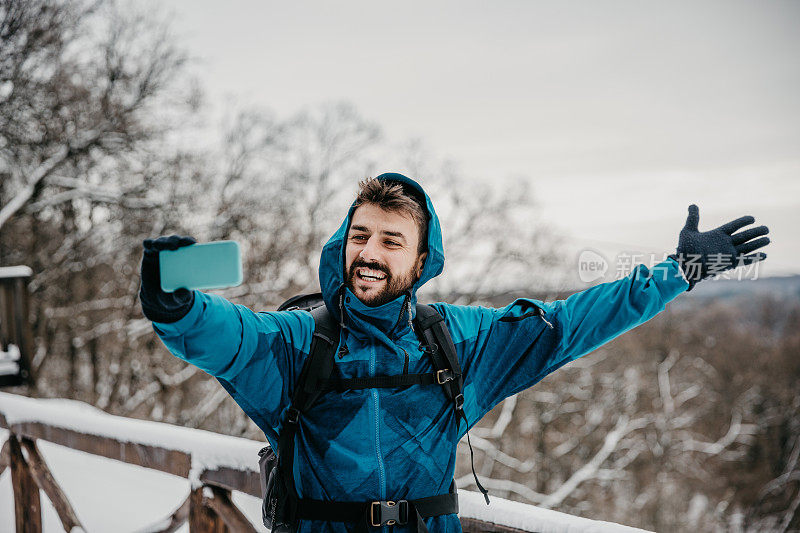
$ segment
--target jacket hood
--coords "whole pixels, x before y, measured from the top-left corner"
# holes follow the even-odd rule
[[[406,296],[401,296],[380,306],[369,307],[362,303],[345,285],[345,251],[346,239],[353,214],[356,208],[354,201],[341,225],[324,246],[321,254],[319,272],[320,285],[323,298],[330,312],[342,323],[346,325],[357,315],[361,319],[366,320],[380,327],[396,323],[405,303]],[[416,292],[422,285],[442,272],[444,264],[444,255],[440,224],[430,199],[421,186],[415,181],[401,174],[395,173],[383,173],[375,179],[396,181],[409,185],[424,197],[428,216],[427,255],[420,278],[413,286],[408,304],[413,317],[416,301]]]

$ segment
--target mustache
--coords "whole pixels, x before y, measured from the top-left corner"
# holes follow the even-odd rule
[[[356,259],[353,263],[350,268],[350,274],[351,276],[355,274],[355,269],[361,267],[368,268],[382,272],[386,275],[388,279],[391,275],[388,268],[378,263],[369,263],[361,259]]]

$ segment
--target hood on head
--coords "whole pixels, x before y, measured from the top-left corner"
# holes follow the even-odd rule
[[[354,201],[341,225],[324,246],[321,254],[319,272],[320,285],[324,300],[329,310],[339,319],[339,291],[343,289],[345,278],[344,268],[346,239],[353,214],[356,208]],[[409,185],[424,197],[428,216],[427,255],[420,278],[414,285],[412,289],[412,299],[416,302],[416,292],[422,285],[442,272],[444,263],[444,255],[440,223],[429,197],[418,183],[402,174],[394,173],[385,173],[380,175],[375,179],[396,181]],[[379,310],[385,306],[390,306],[392,301],[374,309]]]

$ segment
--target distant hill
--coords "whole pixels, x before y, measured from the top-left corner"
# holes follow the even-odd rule
[[[681,307],[688,305],[693,305],[710,300],[728,300],[732,302],[742,299],[747,299],[755,297],[768,296],[783,300],[800,299],[800,275],[791,275],[760,278],[755,280],[745,279],[741,280],[731,279],[707,279],[698,284],[692,291],[686,293],[672,302],[670,306]],[[565,298],[572,294],[590,288],[585,286],[567,290],[552,292],[545,292],[533,290],[520,290],[484,295],[479,298],[482,304],[498,307],[505,306],[517,298],[530,298],[548,301]],[[440,299],[448,301],[459,301],[462,295],[452,294]]]
[[[740,280],[711,279],[702,281],[694,289],[675,301],[678,305],[695,303],[699,300],[729,300],[733,301],[748,298],[767,296],[781,300],[800,299],[800,275],[793,275],[789,276],[781,276],[769,277],[753,280],[746,279]]]

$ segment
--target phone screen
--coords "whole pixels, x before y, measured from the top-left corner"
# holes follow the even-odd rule
[[[242,265],[239,244],[235,241],[229,240],[206,243],[199,243],[183,247],[173,251],[167,250],[161,251],[159,256],[161,281],[161,287],[164,292],[173,292],[179,288],[194,289],[208,289],[238,286],[242,283]]]

